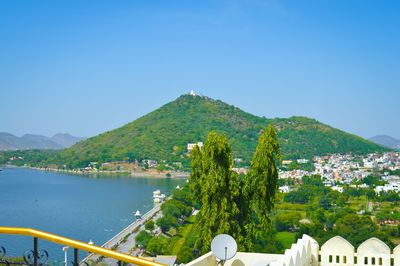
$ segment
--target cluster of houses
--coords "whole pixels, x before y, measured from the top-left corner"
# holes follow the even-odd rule
[[[375,187],[375,191],[378,195],[381,192],[389,192],[391,191],[399,193],[400,191],[400,176],[388,175],[384,175],[383,177],[382,175],[382,180],[386,181],[387,182],[385,185],[381,186],[377,186]]]
[[[387,182],[385,185],[375,187],[376,193],[393,191],[400,192],[400,176],[390,175],[385,171],[390,170],[392,171],[400,169],[400,152],[387,152],[389,153],[377,154],[375,153],[364,156],[356,156],[349,154],[342,155],[340,154],[334,154],[327,156],[315,156],[313,159],[315,170],[312,172],[302,170],[280,171],[279,174],[279,178],[288,178],[300,180],[303,176],[320,175],[324,180],[324,185],[330,187],[334,190],[341,192],[345,189],[340,184],[351,184],[353,180],[362,180],[374,171],[384,172],[381,176],[382,180]],[[290,187],[283,186],[278,189],[285,193],[290,192]],[[296,163],[307,163],[307,159],[299,159]],[[293,161],[283,161],[284,164],[288,164]],[[359,188],[364,186],[369,187],[364,184],[362,185],[358,185]]]
[[[203,146],[203,142],[198,142],[196,143],[188,143],[187,146],[187,152],[189,153],[197,146],[201,149]]]

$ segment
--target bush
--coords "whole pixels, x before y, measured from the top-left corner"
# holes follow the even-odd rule
[[[177,255],[177,259],[178,263],[187,263],[191,261],[195,258],[193,251],[190,247],[186,246],[183,246],[180,250],[178,254]]]
[[[164,215],[164,216],[158,219],[156,223],[161,228],[162,232],[166,233],[169,229],[173,227],[176,228],[178,227],[178,222],[177,218],[171,215]]]
[[[155,228],[155,224],[153,220],[152,219],[148,220],[145,224],[145,229],[151,231],[153,231]]]
[[[165,255],[169,253],[169,241],[166,237],[160,236],[159,237],[155,237],[151,238],[147,246],[147,248],[146,250],[150,253],[154,255]]]
[[[153,237],[154,236],[150,233],[146,231],[142,231],[135,237],[136,245],[138,246],[140,245],[141,247],[146,248],[148,246],[149,242]]]
[[[275,222],[276,230],[279,231],[292,231],[298,228],[301,217],[300,213],[296,212],[284,212],[286,213],[281,213],[277,215]]]
[[[164,215],[169,215],[179,218],[183,216],[187,217],[190,216],[192,210],[190,206],[188,206],[181,202],[175,199],[173,199],[164,203],[161,207],[161,209]]]

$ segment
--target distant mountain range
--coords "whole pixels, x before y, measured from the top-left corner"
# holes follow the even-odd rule
[[[394,149],[400,150],[400,140],[387,135],[378,135],[368,139],[371,141],[375,143],[389,148]]]
[[[306,117],[277,118],[271,119],[255,116],[229,104],[203,96],[192,94],[187,94],[126,125],[80,142],[67,149],[61,151],[49,159],[46,163],[61,166],[66,165],[71,168],[85,167],[91,162],[104,162],[113,161],[150,159],[170,162],[179,161],[189,164],[186,148],[187,144],[205,140],[208,133],[212,130],[225,133],[231,142],[234,156],[249,162],[255,149],[260,131],[269,124],[274,125],[277,130],[282,152],[284,158],[310,158],[315,155],[322,155],[332,153],[347,153],[362,154],[386,151],[388,149],[353,134],[350,134]]]
[[[26,134],[21,137],[18,137],[11,134],[10,133],[0,132],[0,150],[16,150],[39,149],[62,149],[67,148],[80,141],[85,138],[76,137],[66,133],[59,133],[49,138],[45,136],[40,135]]]

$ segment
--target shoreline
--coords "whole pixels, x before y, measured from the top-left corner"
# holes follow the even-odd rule
[[[34,167],[22,166],[6,165],[1,168],[23,168],[46,172],[64,173],[76,175],[87,176],[93,176],[98,175],[107,176],[122,175],[128,177],[143,177],[166,178],[187,178],[191,175],[189,172],[185,172],[171,171],[166,172],[140,171],[106,171],[102,170],[96,171],[90,170],[70,170],[60,169],[48,168]]]
[[[119,245],[123,244],[123,242],[122,242],[126,237],[131,236],[136,236],[139,231],[135,231],[143,226],[144,226],[145,222],[153,217],[159,212],[160,212],[161,204],[155,204],[152,208],[143,215],[142,215],[141,219],[138,219],[134,221],[126,227],[124,228],[115,235],[110,239],[103,244],[102,243],[101,247],[109,249],[113,249],[118,250]],[[90,253],[82,260],[81,259],[80,265],[85,262],[87,261],[91,261],[93,260],[95,261],[102,256],[100,256],[96,254]]]

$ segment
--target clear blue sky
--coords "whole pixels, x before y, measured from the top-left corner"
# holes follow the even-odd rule
[[[202,94],[228,102],[256,115],[270,117],[309,116],[338,128],[367,137],[384,133],[400,139],[400,1],[339,0],[331,1],[280,1],[276,0],[222,1],[27,1],[2,0],[0,6],[0,130],[19,135],[30,133],[49,135],[59,132],[67,132],[79,136],[91,136],[123,125],[194,89]]]

